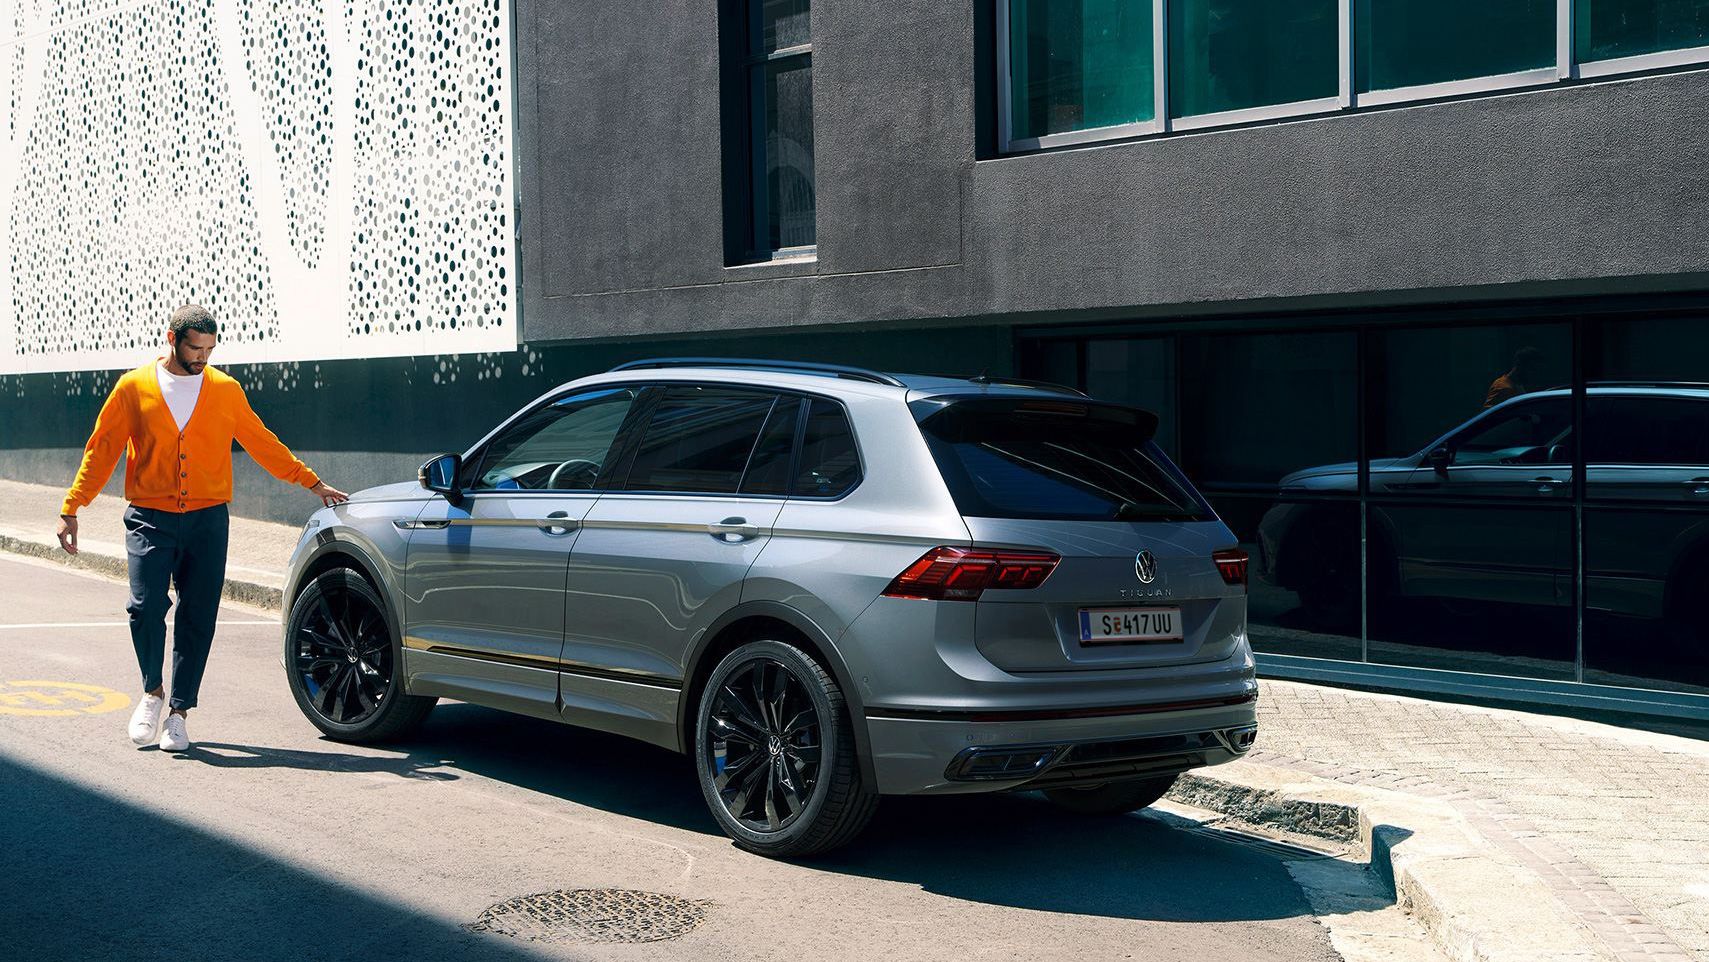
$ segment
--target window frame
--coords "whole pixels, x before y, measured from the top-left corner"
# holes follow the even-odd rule
[[[996,43],[998,48],[999,126],[1000,151],[1006,153],[1064,146],[1159,133],[1165,130],[1164,118],[1167,110],[1166,93],[1157,76],[1160,63],[1166,54],[1167,44],[1163,31],[1165,27],[1163,0],[1152,0],[1153,116],[1152,120],[1046,134],[1035,137],[1017,139],[1013,135],[1013,89],[1011,57],[1011,0],[995,0],[997,8],[996,25]]]
[[[724,112],[726,217],[746,222],[741,226],[726,225],[726,265],[731,267],[814,259],[817,254],[817,210],[816,171],[814,187],[814,243],[773,248],[769,244],[770,213],[767,168],[766,134],[764,127],[766,75],[780,64],[801,63],[811,85],[813,45],[809,26],[809,41],[770,51],[762,50],[762,0],[726,0],[721,15],[725,37],[721,52],[724,63],[721,81],[725,85]]]
[[[1339,28],[1339,93],[1317,99],[1175,118],[1169,117],[1169,56],[1167,31],[1169,3],[1181,0],[1152,0],[1154,118],[1147,122],[1101,127],[1018,139],[1013,136],[1010,0],[993,0],[996,6],[995,26],[998,141],[999,156],[1076,146],[1163,136],[1168,134],[1334,114],[1368,108],[1531,89],[1644,72],[1694,67],[1709,63],[1709,45],[1593,61],[1575,61],[1574,26],[1576,0],[1555,0],[1555,64],[1514,72],[1359,93],[1353,89],[1354,33],[1353,0],[1338,0]]]

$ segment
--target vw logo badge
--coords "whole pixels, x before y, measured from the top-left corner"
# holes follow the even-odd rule
[[[1137,555],[1135,561],[1135,573],[1139,581],[1144,584],[1151,584],[1156,578],[1156,559],[1149,550],[1142,550]]]

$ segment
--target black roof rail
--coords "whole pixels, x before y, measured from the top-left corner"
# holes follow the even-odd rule
[[[1029,387],[1053,390],[1076,395],[1082,397],[1091,397],[1088,393],[1080,389],[1059,383],[1039,380],[1008,377],[995,377],[983,374],[978,376],[963,378],[969,382],[978,384]]]
[[[906,387],[902,381],[888,374],[856,367],[821,363],[757,359],[700,357],[674,357],[632,361],[610,368],[611,372],[638,370],[696,367],[740,368],[841,378],[898,387]]]

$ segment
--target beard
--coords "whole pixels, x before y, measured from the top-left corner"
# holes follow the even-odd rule
[[[206,361],[191,360],[179,352],[177,359],[179,365],[191,375],[200,374],[206,365]]]

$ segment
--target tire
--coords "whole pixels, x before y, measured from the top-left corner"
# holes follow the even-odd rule
[[[301,712],[322,732],[335,740],[356,743],[376,743],[402,738],[418,729],[438,699],[410,695],[404,690],[400,643],[391,630],[383,599],[362,574],[347,568],[333,568],[319,575],[299,592],[286,623],[284,661],[288,683]]]
[[[714,818],[739,848],[772,858],[794,858],[825,852],[850,842],[867,824],[877,808],[878,796],[862,779],[845,699],[834,679],[799,648],[781,641],[761,640],[743,645],[718,662],[704,688],[695,714],[694,753],[700,787]],[[811,761],[816,741],[818,762]]]
[[[1097,816],[1119,815],[1145,808],[1161,799],[1173,785],[1177,775],[1115,782],[1084,788],[1071,787],[1044,790],[1045,797],[1063,809],[1082,815]]]

